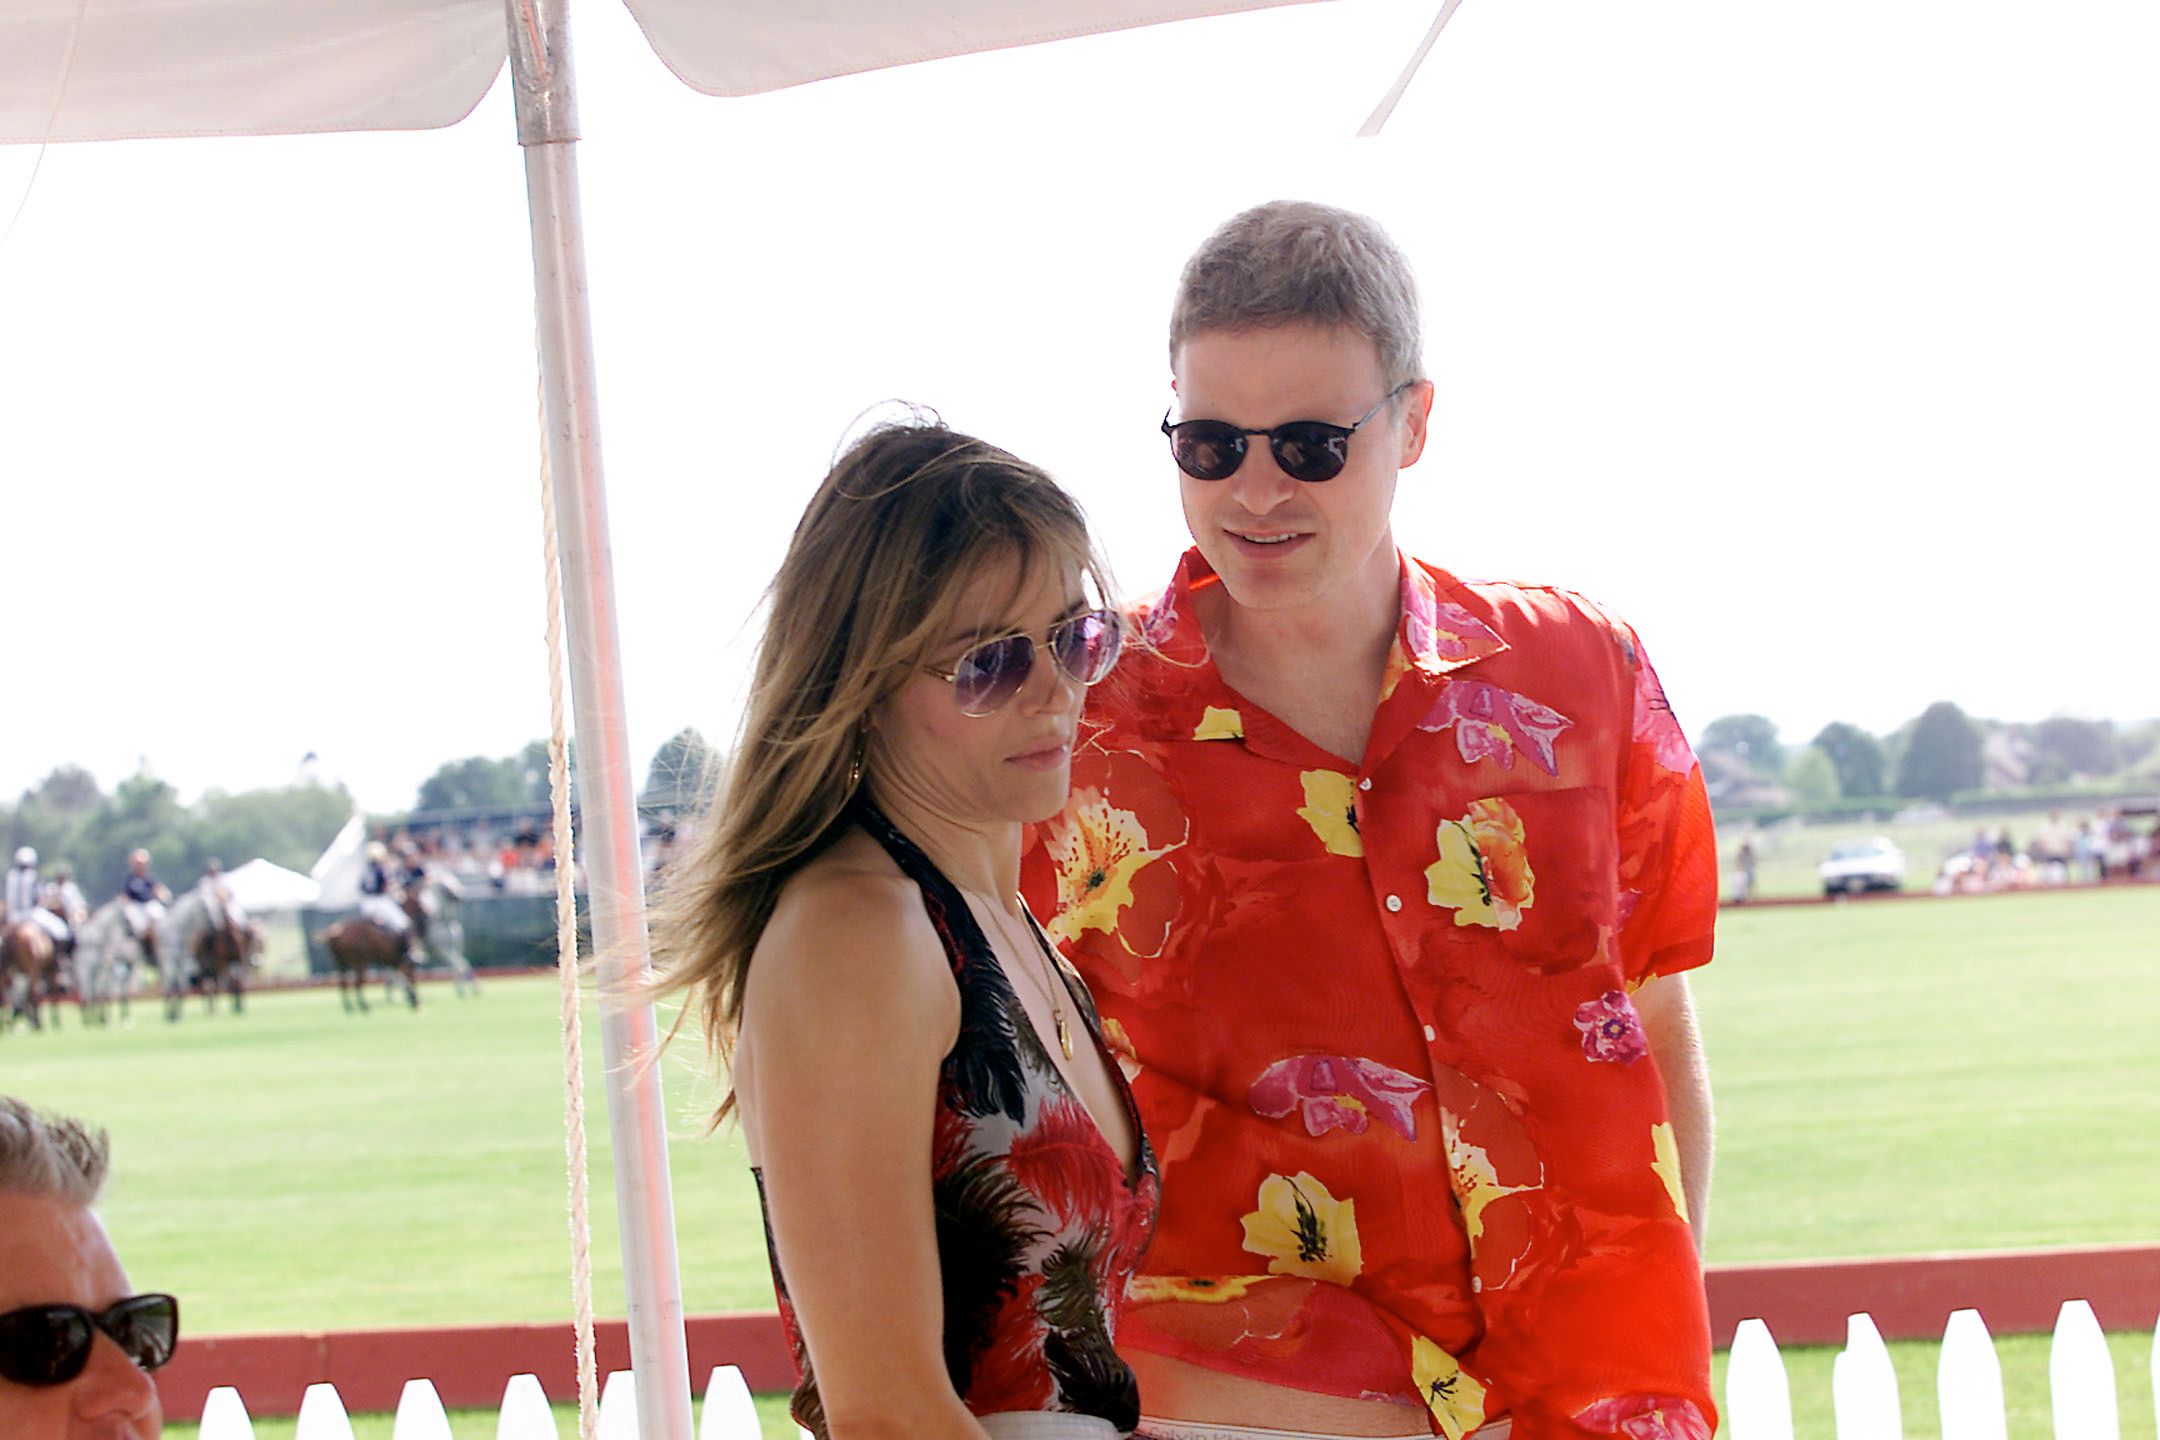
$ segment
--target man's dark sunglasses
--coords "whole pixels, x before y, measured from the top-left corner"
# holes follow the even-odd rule
[[[1215,481],[1227,478],[1239,469],[1248,451],[1248,436],[1266,436],[1278,468],[1295,480],[1315,484],[1334,478],[1346,466],[1350,437],[1416,381],[1405,381],[1381,399],[1356,422],[1348,426],[1309,420],[1287,422],[1270,429],[1242,428],[1225,421],[1204,419],[1170,423],[1167,411],[1160,428],[1170,441],[1172,456],[1181,470],[1199,481]]]
[[[977,643],[961,655],[950,672],[926,666],[930,673],[953,684],[955,701],[964,714],[978,718],[995,712],[1020,692],[1032,670],[1036,654],[1035,639],[1022,633]],[[1111,609],[1097,609],[1053,623],[1045,637],[1049,652],[1064,674],[1082,686],[1092,686],[1104,678],[1114,666],[1121,648],[1122,632],[1119,614]]]
[[[122,1299],[99,1313],[71,1304],[35,1305],[0,1314],[0,1378],[19,1385],[35,1387],[55,1386],[74,1381],[84,1371],[99,1331],[110,1337],[136,1366],[150,1372],[171,1360],[178,1336],[178,1301],[171,1294],[143,1294]]]

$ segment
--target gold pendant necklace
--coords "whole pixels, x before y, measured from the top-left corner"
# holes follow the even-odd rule
[[[1024,901],[1016,894],[1030,939],[1035,949],[1044,973],[1044,993],[1052,1008],[1054,1030],[1064,1057],[1069,1061],[1075,1057],[1075,1050],[1065,1010],[1059,995],[1062,989],[1048,945],[1026,908]],[[996,922],[1002,935],[1010,941],[1011,937],[1002,908],[996,910]]]

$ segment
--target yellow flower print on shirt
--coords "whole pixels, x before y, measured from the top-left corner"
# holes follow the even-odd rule
[[[1527,857],[1525,829],[1520,817],[1504,798],[1492,798],[1475,801],[1461,819],[1441,822],[1436,831],[1438,859],[1425,869],[1430,904],[1456,909],[1456,926],[1478,925],[1514,931],[1534,899],[1534,875]]]
[[[1313,830],[1330,854],[1359,858],[1364,852],[1354,813],[1356,787],[1351,776],[1331,770],[1308,770],[1299,775],[1307,803],[1297,811]]]
[[[1674,1129],[1670,1123],[1656,1123],[1650,1128],[1655,1158],[1652,1167],[1664,1184],[1678,1215],[1684,1222],[1690,1217],[1682,1183],[1680,1161]]]
[[[1270,1174],[1258,1189],[1258,1210],[1243,1217],[1243,1249],[1271,1257],[1268,1269],[1271,1275],[1293,1275],[1348,1287],[1362,1271],[1362,1258],[1352,1199],[1336,1200],[1324,1185],[1308,1172],[1291,1177]]]
[[[1491,1204],[1508,1196],[1540,1189],[1539,1185],[1501,1186],[1496,1168],[1483,1147],[1468,1142],[1461,1134],[1461,1120],[1451,1111],[1443,1108],[1441,1113],[1442,1139],[1466,1233],[1474,1252],[1484,1233],[1483,1211]]]
[[[1243,738],[1244,733],[1241,713],[1237,709],[1211,706],[1206,708],[1192,738],[1196,741]]]
[[[1458,1440],[1484,1422],[1485,1388],[1461,1367],[1454,1357],[1424,1336],[1415,1336],[1412,1349],[1413,1380],[1449,1440]]]
[[[1146,831],[1132,812],[1111,806],[1099,790],[1090,789],[1075,794],[1064,816],[1045,831],[1045,844],[1057,874],[1058,908],[1045,930],[1054,941],[1071,941],[1087,929],[1114,932],[1119,911],[1133,903],[1132,880],[1138,871],[1175,846],[1150,850]]]
[[[1270,1276],[1165,1276],[1136,1274],[1127,1281],[1125,1296],[1129,1302],[1137,1304],[1171,1302],[1222,1304],[1241,1299],[1252,1286],[1266,1282]]]

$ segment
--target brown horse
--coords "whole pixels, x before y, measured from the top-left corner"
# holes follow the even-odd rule
[[[197,968],[197,982],[202,988],[207,1012],[214,1009],[216,995],[221,988],[230,994],[233,1012],[240,1013],[243,1009],[244,979],[249,968],[261,954],[264,944],[261,926],[251,919],[236,925],[228,918],[205,925],[194,937],[193,955]]]
[[[0,934],[0,994],[10,1006],[10,1016],[25,1015],[34,1029],[43,1029],[43,1007],[50,1005],[57,1026],[62,985],[56,942],[42,925],[33,920],[21,920],[7,926]],[[15,976],[22,976],[23,992],[20,1000],[15,999]]]
[[[419,1003],[413,962],[404,939],[372,921],[353,918],[336,922],[316,934],[316,939],[328,950],[336,967],[341,1002],[348,1011],[368,1012],[364,983],[367,970],[373,968],[401,977],[409,1005],[417,1010]]]

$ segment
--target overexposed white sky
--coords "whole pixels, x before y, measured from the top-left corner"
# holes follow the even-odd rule
[[[1088,506],[1129,589],[1157,587],[1186,541],[1157,421],[1169,396],[1162,332],[1179,263],[1217,221],[1283,194],[1364,209],[1404,244],[1422,281],[1437,430],[1397,502],[1398,539],[1461,574],[1551,580],[1587,591],[1637,623],[1690,730],[1725,712],[1766,712],[1797,742],[1835,718],[1886,731],[1940,697],[2001,719],[2160,714],[2153,625],[2160,480],[2160,10],[2128,0],[1779,6],[1718,0],[1466,0],[1380,139],[1349,138],[1429,25],[1438,0],[1341,0],[940,62],[737,101],[696,96],[666,73],[613,0],[573,5],[585,144],[580,146],[631,742],[638,764],[680,726],[728,735],[755,634],[752,611],[810,489],[864,407],[903,396],[1052,469]],[[373,809],[401,808],[440,761],[510,751],[546,730],[529,237],[507,85],[461,125],[434,133],[57,146],[0,150],[0,222],[29,194],[0,258],[0,612],[12,633],[0,795],[73,761],[111,785],[142,762],[189,793],[285,783],[311,749]]]

